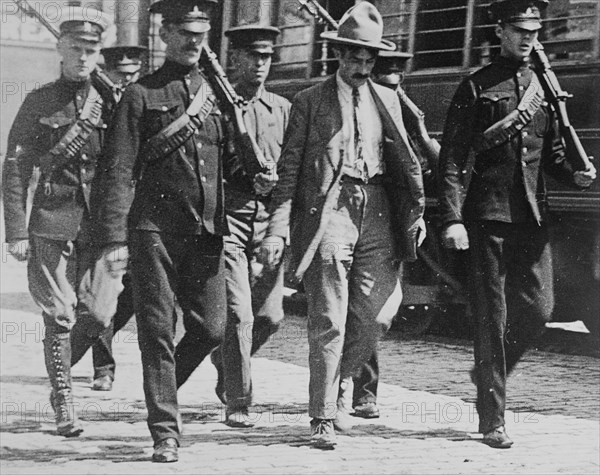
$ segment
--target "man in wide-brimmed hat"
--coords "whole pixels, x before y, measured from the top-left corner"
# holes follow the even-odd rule
[[[409,145],[402,121],[399,100],[394,92],[373,83],[369,78],[379,51],[396,49],[394,44],[382,39],[383,24],[381,15],[370,2],[360,2],[341,18],[339,31],[322,33],[334,47],[339,66],[337,73],[322,83],[299,93],[294,99],[288,128],[278,168],[279,180],[273,196],[273,211],[263,248],[263,255],[267,264],[273,265],[280,261],[289,226],[291,243],[290,272],[298,279],[303,279],[307,295],[310,381],[309,394],[309,414],[311,418],[311,438],[316,447],[328,449],[336,445],[335,429],[344,430],[350,427],[348,414],[343,403],[351,378],[371,355],[381,335],[388,327],[400,304],[401,292],[398,276],[399,264],[402,260],[415,258],[418,231],[424,208],[424,198],[420,166]]]

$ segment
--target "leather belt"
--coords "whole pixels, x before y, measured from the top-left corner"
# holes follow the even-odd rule
[[[384,174],[378,174],[368,179],[368,181],[358,178],[347,175],[343,175],[341,179],[342,182],[345,183],[363,186],[368,185],[384,185]]]

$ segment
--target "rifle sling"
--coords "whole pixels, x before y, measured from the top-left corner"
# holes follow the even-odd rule
[[[182,146],[202,125],[212,110],[217,101],[213,92],[203,82],[186,111],[179,117],[145,142],[144,149],[144,162],[148,163],[156,161],[172,153]],[[137,180],[141,177],[141,173],[136,173]],[[203,95],[201,91],[207,91]]]
[[[45,183],[49,185],[53,172],[78,157],[81,151],[90,138],[92,133],[101,120],[102,116],[104,100],[94,87],[90,87],[88,95],[81,113],[76,121],[54,147],[46,154],[40,158],[40,169],[45,179]]]
[[[542,87],[537,75],[534,74],[529,85],[516,109],[484,131],[478,143],[474,148],[476,153],[479,153],[501,145],[505,143],[513,137],[524,127],[530,122],[542,103],[544,98]]]

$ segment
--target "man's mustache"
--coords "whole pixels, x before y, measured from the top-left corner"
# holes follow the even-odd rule
[[[362,74],[358,73],[357,73],[352,76],[353,79],[368,79],[369,77],[369,75]]]

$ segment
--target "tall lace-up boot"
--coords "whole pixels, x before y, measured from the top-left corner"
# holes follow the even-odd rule
[[[55,419],[57,427],[57,433],[62,436],[69,437],[77,437],[84,431],[77,419],[72,395],[71,372],[71,356],[70,337],[69,333],[57,333],[55,334],[48,334],[44,340],[44,353],[46,366],[52,388],[50,399],[51,404],[55,412]]]

